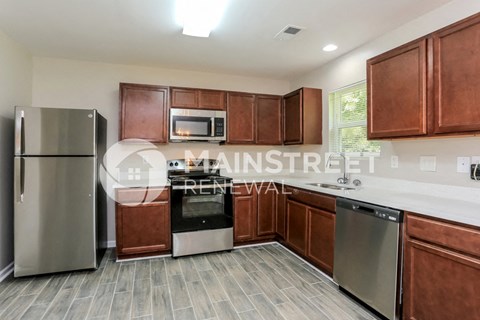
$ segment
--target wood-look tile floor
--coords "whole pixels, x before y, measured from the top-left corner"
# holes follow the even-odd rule
[[[373,315],[344,295],[330,279],[309,266],[278,244],[269,244],[262,246],[237,249],[231,252],[215,253],[175,259],[163,258],[116,263],[114,259],[114,252],[108,251],[98,270],[14,279],[10,277],[0,284],[0,320],[17,319],[165,319],[185,320],[202,319],[237,320],[258,319],[339,319],[343,320],[364,319],[376,319]]]

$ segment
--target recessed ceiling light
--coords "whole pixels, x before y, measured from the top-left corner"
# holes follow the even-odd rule
[[[176,0],[176,20],[183,28],[183,34],[191,36],[202,37],[208,37],[210,33],[219,23],[221,19],[228,1],[229,0]]]
[[[326,45],[324,48],[323,46],[323,51],[328,52],[335,51],[338,47],[334,44],[330,44]]]

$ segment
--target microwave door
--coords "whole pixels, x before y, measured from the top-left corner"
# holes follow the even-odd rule
[[[173,120],[173,126],[174,136],[181,137],[212,137],[212,127],[211,118],[201,117],[175,116]]]

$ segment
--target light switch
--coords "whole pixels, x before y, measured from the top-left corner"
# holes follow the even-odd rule
[[[436,172],[436,156],[421,156],[420,159],[420,170],[426,172]]]
[[[398,162],[398,156],[391,156],[391,168],[398,168],[399,163]]]
[[[460,173],[469,173],[470,171],[470,157],[457,157],[457,172]]]

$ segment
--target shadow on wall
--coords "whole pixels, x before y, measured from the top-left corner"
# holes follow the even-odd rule
[[[0,271],[13,261],[13,160],[14,138],[14,120],[11,118],[0,117]]]

